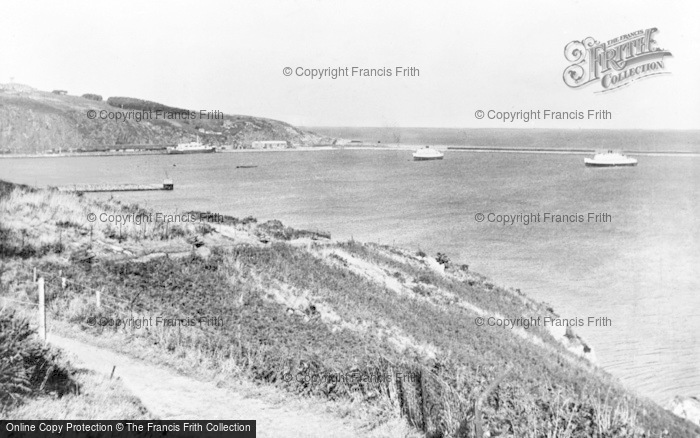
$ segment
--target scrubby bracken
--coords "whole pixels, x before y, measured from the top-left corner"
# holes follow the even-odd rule
[[[21,402],[24,397],[53,393],[59,397],[74,391],[76,387],[72,379],[71,372],[60,360],[58,353],[45,346],[38,338],[26,319],[15,315],[15,312],[2,309],[0,313],[0,412],[4,411]]]
[[[30,300],[36,299],[28,285],[33,267],[47,278],[50,316],[98,336],[111,332],[146,341],[156,348],[203,363],[222,374],[243,376],[299,394],[338,401],[343,399],[363,408],[373,428],[401,415],[430,436],[461,437],[483,436],[548,437],[695,437],[699,430],[647,400],[634,396],[577,350],[575,333],[566,333],[568,341],[542,327],[510,329],[475,325],[475,317],[534,317],[553,314],[551,309],[513,290],[501,288],[462,265],[453,264],[445,254],[436,257],[381,245],[331,241],[324,233],[293,230],[276,221],[259,224],[254,220],[229,217],[219,224],[127,224],[118,229],[108,223],[86,221],[89,212],[140,212],[139,208],[110,201],[98,203],[70,195],[14,187],[0,199],[3,232],[0,243],[7,264],[1,277],[8,294]],[[133,324],[101,324],[94,321],[154,320],[159,316],[179,323],[136,328]],[[94,290],[102,290],[103,306],[95,307]]]

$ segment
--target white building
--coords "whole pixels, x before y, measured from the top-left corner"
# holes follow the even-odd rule
[[[287,147],[287,141],[253,141],[251,145],[253,149],[281,149]]]

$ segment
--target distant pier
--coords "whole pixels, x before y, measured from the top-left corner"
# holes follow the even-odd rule
[[[500,147],[478,146],[449,146],[446,150],[455,151],[484,152],[517,153],[542,154],[591,154],[596,153],[594,149],[553,148],[539,148],[517,147]],[[628,154],[650,156],[687,156],[689,157],[700,156],[699,152],[685,151],[648,151],[624,150]]]
[[[85,193],[86,192],[111,192],[134,191],[149,191],[172,190],[175,188],[172,180],[167,179],[161,184],[83,184],[57,187],[58,191],[63,192]]]

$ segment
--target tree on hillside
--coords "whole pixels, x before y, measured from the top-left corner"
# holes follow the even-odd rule
[[[82,97],[86,99],[98,101],[102,101],[103,99],[101,95],[94,94],[90,93],[87,93],[82,95]]]

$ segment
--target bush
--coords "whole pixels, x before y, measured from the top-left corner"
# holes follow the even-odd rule
[[[95,94],[89,93],[87,93],[82,95],[83,98],[96,101],[101,101],[103,100],[102,96]]]
[[[433,284],[433,280],[432,276],[426,274],[422,274],[418,276],[417,281],[422,283],[429,284]]]
[[[187,232],[183,226],[179,224],[173,224],[175,225],[171,225],[167,231],[167,235],[166,237],[171,239],[179,237],[185,237],[187,236]]]
[[[40,257],[51,253],[58,254],[62,253],[65,249],[64,245],[61,241],[50,243],[44,243],[39,246],[32,245],[24,232],[19,237],[9,229],[5,228],[0,225],[0,257],[5,258],[18,257],[24,259],[35,257]]]
[[[267,235],[279,240],[283,240],[287,241],[307,237],[314,240],[321,239],[330,239],[331,237],[330,233],[318,231],[300,230],[284,226],[280,220],[271,220],[259,225],[256,231],[259,236]]]
[[[76,229],[80,228],[80,225],[72,221],[68,220],[61,220],[56,222],[56,226],[59,228],[76,228]]]
[[[76,389],[70,375],[69,370],[58,364],[58,354],[50,350],[38,340],[26,319],[16,317],[13,312],[0,313],[0,407],[4,407],[16,402],[24,395],[29,395],[40,392],[57,392],[59,396],[72,391]]]
[[[436,256],[436,261],[441,264],[445,266],[446,269],[449,266],[450,262],[449,258],[446,254],[438,252]]]
[[[189,110],[179,108],[171,107],[155,102],[140,99],[125,97],[109,97],[106,102],[111,106],[123,109],[130,109],[140,111],[160,111],[172,113],[183,113],[190,114]]]
[[[200,218],[200,221],[204,221],[209,223],[213,223],[225,225],[234,225],[232,226],[241,225],[253,224],[257,223],[257,219],[251,216],[241,219],[232,216],[209,212],[195,211],[194,210],[186,213],[191,215],[195,215]]]
[[[241,223],[244,225],[246,225],[250,223],[257,223],[257,219],[251,216],[248,216],[242,220]]]

